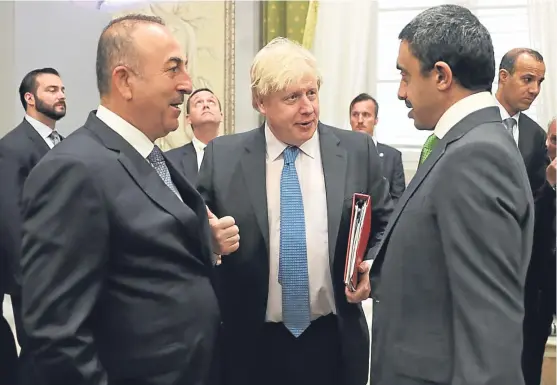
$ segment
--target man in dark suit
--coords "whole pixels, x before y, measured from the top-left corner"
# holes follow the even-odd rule
[[[405,178],[401,152],[394,148],[385,144],[377,142],[374,136],[375,127],[378,122],[378,115],[379,105],[375,98],[365,93],[362,93],[354,98],[350,104],[349,112],[350,114],[350,123],[353,131],[361,131],[371,135],[378,150],[382,165],[383,175],[389,182],[391,198],[396,203],[406,188]]]
[[[220,268],[223,327],[223,383],[229,385],[295,385],[304,384],[339,385],[363,385],[367,382],[369,347],[367,326],[360,303],[369,296],[369,260],[359,265],[360,279],[355,293],[345,288],[343,279],[353,193],[363,193],[371,196],[373,211],[371,235],[366,250],[366,260],[373,258],[392,209],[387,183],[381,174],[380,159],[371,137],[320,124],[318,91],[321,81],[313,56],[302,47],[284,38],[276,38],[256,55],[251,70],[253,89],[253,105],[267,118],[264,125],[247,133],[218,137],[209,143],[200,172],[198,187],[208,206],[216,215],[232,215],[242,235],[241,248],[230,257],[223,256]]]
[[[534,197],[536,197],[540,189],[545,183],[545,170],[547,166],[547,160],[545,143],[546,135],[542,127],[523,112],[528,109],[540,93],[542,83],[545,77],[545,66],[542,55],[537,51],[527,48],[516,48],[508,52],[503,56],[499,68],[499,85],[496,94],[497,101],[504,124],[512,135],[521,153],[525,163]]]
[[[521,357],[524,283],[532,245],[534,206],[525,168],[513,139],[505,130],[493,96],[484,90],[490,89],[495,73],[494,50],[489,32],[468,9],[454,5],[443,5],[421,12],[398,34],[401,41],[397,63],[402,78],[397,96],[411,109],[409,115],[418,129],[434,130],[424,145],[418,169],[393,214],[371,272],[374,298],[371,381],[373,385],[463,384],[488,385],[522,384]]]
[[[528,270],[525,299],[524,336],[524,345],[522,355],[522,366],[526,385],[539,385],[541,380],[542,366],[547,340],[551,330],[551,326],[556,310],[556,252],[556,195],[555,191],[556,179],[556,169],[557,117],[549,123],[546,143],[548,156],[551,162],[546,169],[546,182],[538,192],[536,203],[536,219],[531,263]]]
[[[205,149],[208,143],[218,135],[219,129],[223,116],[220,102],[211,90],[207,88],[201,88],[194,91],[189,97],[186,103],[186,121],[192,128],[193,136],[191,142],[178,148],[170,150],[166,154],[169,159],[174,162],[184,174],[191,184],[196,185],[197,181],[198,171],[203,159]]]
[[[176,129],[184,94],[191,92],[191,82],[180,46],[160,18],[141,15],[129,15],[114,20],[102,31],[97,50],[97,80],[101,101],[97,111],[92,112],[83,126],[45,156],[28,177],[23,196],[25,218],[22,254],[23,296],[23,321],[29,336],[29,348],[40,370],[40,375],[48,385],[70,384],[75,385],[201,385],[207,383],[220,319],[216,297],[211,283],[213,259],[206,206],[194,187],[168,162],[154,141]],[[212,215],[213,236],[222,241],[213,246],[213,251],[225,254],[238,248],[237,230],[231,218],[216,219]]]
[[[527,276],[525,292],[524,345],[522,356],[522,361],[525,381],[527,385],[538,385],[541,377],[541,366],[547,335],[540,337],[546,330],[543,326],[545,316],[540,318],[540,283],[546,279],[547,255],[548,249],[539,245],[548,243],[542,240],[547,236],[548,227],[551,228],[551,218],[547,218],[547,212],[551,210],[551,190],[546,181],[546,170],[548,163],[546,144],[546,134],[542,127],[525,114],[540,92],[546,69],[542,55],[537,51],[527,48],[515,48],[506,53],[502,58],[499,69],[499,85],[496,96],[503,121],[517,144],[525,164],[536,203],[536,212],[535,241]]]
[[[21,319],[21,292],[19,272],[22,233],[21,224],[22,219],[21,196],[25,181],[30,172],[43,156],[62,139],[55,128],[56,122],[66,115],[65,88],[57,71],[52,68],[41,68],[29,72],[23,79],[19,88],[20,100],[26,114],[22,122],[0,140],[0,179],[2,183],[0,189],[0,256],[2,260],[2,281],[6,284],[1,294],[11,294],[12,304],[18,339],[21,349],[19,371],[21,376],[26,377],[32,372],[26,350],[26,338]]]

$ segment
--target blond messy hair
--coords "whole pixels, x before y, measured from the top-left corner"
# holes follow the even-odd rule
[[[266,96],[272,93],[283,90],[293,84],[297,83],[307,76],[313,76],[317,81],[318,89],[322,82],[322,78],[317,66],[316,58],[306,49],[299,44],[284,37],[277,37],[271,41],[257,53],[254,59],[250,70],[252,97],[252,105],[257,110],[257,101]]]

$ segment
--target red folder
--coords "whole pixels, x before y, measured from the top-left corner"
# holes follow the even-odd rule
[[[352,291],[356,290],[358,279],[358,267],[364,259],[370,234],[371,226],[371,197],[368,195],[355,193],[353,196],[348,243],[346,257],[344,279],[345,285]]]

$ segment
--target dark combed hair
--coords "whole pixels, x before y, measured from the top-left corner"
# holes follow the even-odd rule
[[[456,81],[464,88],[474,91],[483,91],[491,88],[495,77],[495,60],[492,39],[486,27],[466,8],[455,5],[441,5],[422,12],[406,25],[399,35],[399,39],[408,43],[412,53],[420,62],[422,73],[426,74],[434,68],[435,63],[441,61],[447,63],[451,70]]]
[[[366,93],[361,93],[352,100],[349,107],[349,112],[351,115],[354,105],[360,102],[371,100],[375,105],[375,117],[377,120],[379,109],[379,105],[376,99],[370,95]]]
[[[33,70],[26,74],[21,83],[19,88],[19,92],[20,100],[25,111],[27,107],[27,103],[25,99],[25,94],[29,92],[35,95],[38,87],[37,81],[37,77],[42,74],[50,74],[60,76],[57,70],[53,68],[47,67]]]
[[[539,62],[543,62],[544,60],[543,56],[537,51],[529,48],[516,48],[507,52],[502,58],[499,66],[499,70],[504,70],[508,71],[512,76],[513,72],[514,74],[516,61],[520,55],[525,54],[529,55]]]
[[[111,74],[114,68],[119,65],[126,65],[133,68],[137,66],[137,60],[134,43],[131,35],[137,26],[144,23],[152,23],[161,25],[165,25],[164,21],[159,17],[137,14],[130,14],[113,20],[104,28],[99,39],[97,50],[96,66],[97,86],[101,97],[110,91],[110,86]]]
[[[211,89],[207,88],[199,88],[192,92],[189,96],[186,103],[186,113],[189,114],[190,112],[190,101],[195,94],[205,91],[210,93],[214,95],[217,100],[219,105],[219,109],[222,110],[221,102]]]

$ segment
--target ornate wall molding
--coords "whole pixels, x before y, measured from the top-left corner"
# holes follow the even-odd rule
[[[189,61],[188,70],[192,78],[193,88],[210,88],[217,96],[221,102],[224,117],[220,130],[220,134],[227,134],[234,133],[235,117],[235,0],[222,0],[216,1],[159,2],[155,1],[141,3],[131,8],[121,9],[112,13],[113,18],[132,13],[140,13],[158,16],[162,18],[180,43]],[[191,128],[185,121],[186,109],[184,104],[182,111],[179,128],[165,137],[157,140],[157,145],[165,150],[178,147],[190,142],[193,135]]]
[[[235,17],[235,0],[225,0],[225,72],[224,76],[225,84],[225,90],[223,107],[224,111],[224,134],[230,134],[235,132],[235,28],[236,24]]]

